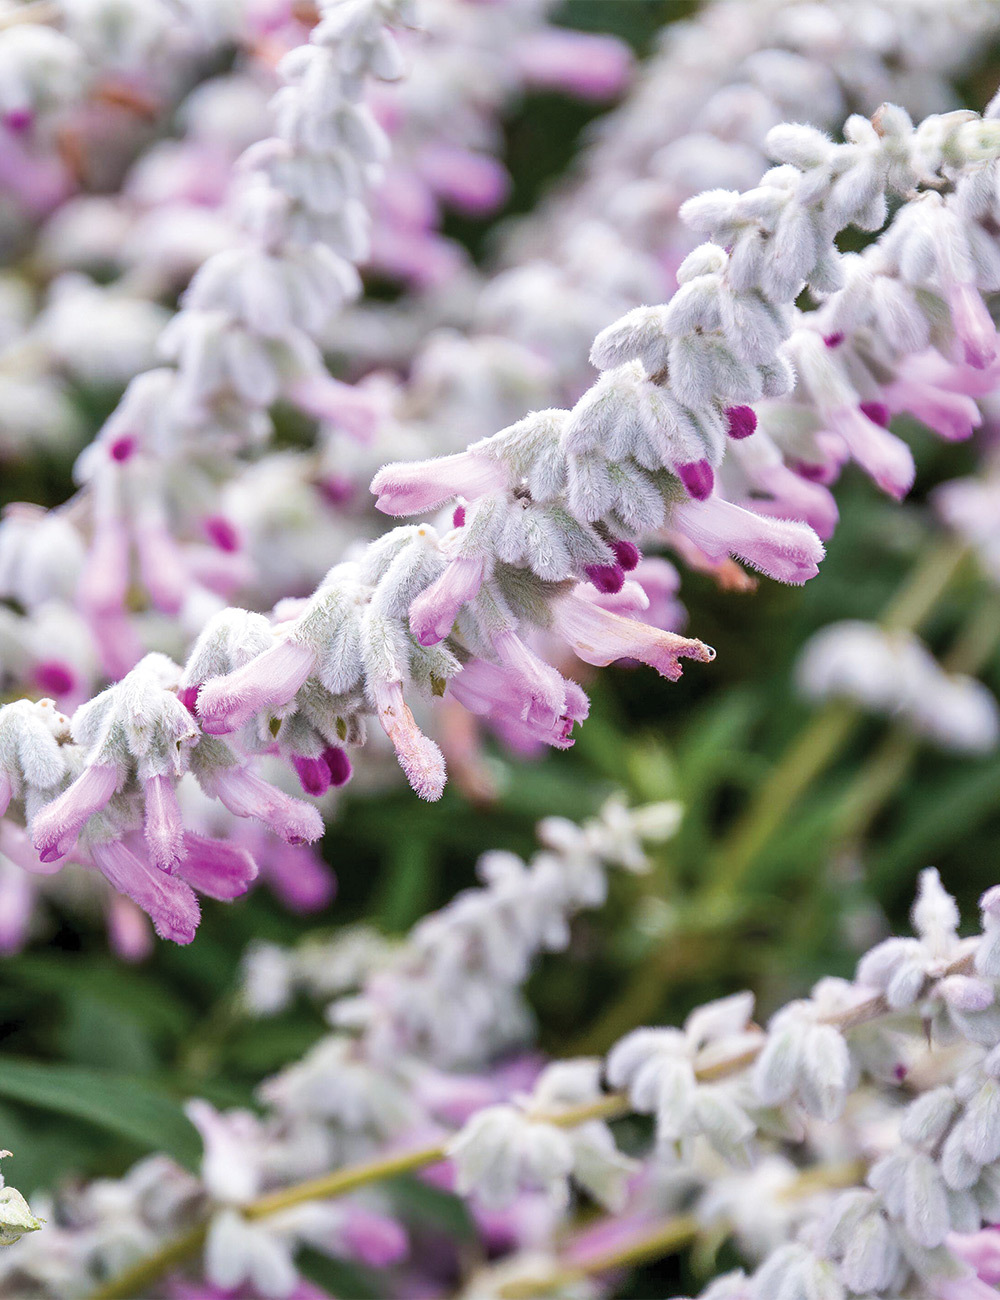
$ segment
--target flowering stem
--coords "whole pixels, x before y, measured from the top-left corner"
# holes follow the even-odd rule
[[[600,1252],[581,1262],[563,1264],[544,1274],[529,1278],[517,1279],[498,1288],[497,1294],[505,1300],[529,1300],[533,1297],[547,1294],[585,1278],[617,1268],[643,1263],[674,1252],[689,1244],[697,1235],[699,1224],[693,1215],[673,1217],[659,1223],[651,1230],[634,1236],[620,1246]]]
[[[246,1219],[260,1219],[308,1201],[333,1198],[367,1185],[446,1160],[450,1141],[446,1141],[355,1165],[264,1195],[241,1208]],[[89,1300],[136,1300],[150,1284],[194,1254],[204,1243],[209,1225],[206,1220],[163,1246],[160,1250],[123,1272],[90,1294]],[[585,1103],[557,1111],[531,1112],[532,1119],[559,1127],[571,1127],[596,1119],[610,1120],[624,1116],[633,1109],[626,1093],[612,1092]],[[697,1078],[705,1083],[736,1074],[754,1064],[767,1039],[762,1033],[758,1041],[732,1056],[694,1066]],[[891,1012],[883,995],[876,995],[846,1010],[822,1020],[845,1031]],[[974,949],[939,973],[939,979],[954,974],[967,974],[973,967]],[[613,1265],[606,1260],[599,1268],[587,1266],[587,1272],[598,1272]],[[670,1248],[661,1244],[660,1254]]]
[[[243,1216],[251,1220],[264,1218],[302,1203],[339,1196],[363,1186],[438,1163],[447,1158],[448,1140],[347,1167],[262,1196],[242,1207]],[[89,1300],[134,1300],[162,1275],[197,1252],[205,1242],[208,1224],[204,1221],[166,1244],[153,1254],[122,1272],[91,1294]],[[631,1109],[627,1097],[614,1093],[565,1110],[534,1116],[559,1127],[570,1127],[594,1119],[609,1119],[625,1115]]]

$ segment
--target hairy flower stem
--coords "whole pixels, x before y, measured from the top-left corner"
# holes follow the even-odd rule
[[[445,1141],[351,1166],[266,1194],[242,1207],[243,1216],[251,1220],[263,1218],[306,1202],[340,1196],[364,1186],[435,1164],[447,1158],[448,1145]],[[164,1245],[158,1251],[124,1271],[90,1294],[89,1300],[136,1300],[153,1282],[197,1252],[205,1241],[208,1224],[203,1222]],[[590,1102],[557,1112],[541,1114],[535,1117],[559,1127],[571,1127],[593,1119],[611,1119],[623,1116],[631,1110],[628,1100],[623,1094],[612,1093]]]
[[[613,1270],[654,1261],[684,1248],[695,1240],[701,1226],[694,1215],[667,1218],[615,1247],[596,1253],[576,1262],[566,1262],[546,1274],[516,1280],[499,1287],[497,1294],[505,1300],[530,1300],[534,1296],[545,1295],[590,1276],[596,1276]],[[780,1197],[784,1200],[812,1194],[821,1189],[853,1186],[865,1174],[865,1166],[858,1160],[804,1171]]]
[[[690,1244],[697,1236],[699,1225],[695,1216],[676,1216],[658,1223],[652,1230],[636,1235],[623,1245],[594,1255],[584,1262],[564,1264],[546,1274],[516,1280],[499,1287],[496,1294],[505,1300],[532,1300],[532,1297],[546,1295],[586,1278],[619,1268],[645,1263],[675,1252]]]
[[[265,1195],[241,1207],[247,1219],[259,1219],[306,1202],[343,1195],[359,1188],[446,1160],[450,1141],[446,1141],[357,1164]],[[207,1220],[191,1228],[90,1294],[88,1300],[137,1300],[149,1285],[194,1254],[204,1243],[208,1226]],[[593,1101],[557,1111],[531,1112],[532,1119],[563,1128],[570,1128],[594,1119],[613,1120],[631,1112],[631,1102],[625,1093],[611,1092]],[[697,1079],[708,1082],[736,1074],[754,1064],[767,1039],[762,1033],[759,1040],[733,1056],[700,1065],[694,1061]],[[844,1031],[886,1015],[891,1010],[881,993],[822,1021]],[[973,969],[974,949],[940,973],[939,978],[954,974],[967,974]]]

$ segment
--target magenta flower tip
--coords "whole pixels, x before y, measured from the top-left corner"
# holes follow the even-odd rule
[[[336,787],[342,786],[348,782],[352,775],[352,766],[346,751],[338,747],[331,746],[325,750],[322,756],[330,772],[331,784]]]
[[[76,678],[71,669],[61,662],[56,660],[46,660],[37,665],[34,672],[35,683],[39,689],[53,696],[65,695],[72,691],[76,683]]]
[[[134,453],[137,446],[137,439],[132,435],[122,435],[111,442],[109,452],[112,459],[120,463],[125,463]]]
[[[209,540],[219,549],[227,553],[234,553],[240,549],[240,542],[236,527],[222,515],[214,515],[206,518],[203,522],[203,529]]]
[[[695,500],[704,501],[711,495],[714,485],[714,473],[711,466],[707,460],[702,459],[697,461],[681,464],[676,467],[678,475],[689,495]]]
[[[642,559],[642,554],[638,547],[632,542],[627,540],[617,540],[612,542],[611,546],[620,567],[627,572],[633,571]]]
[[[55,861],[64,856],[64,852],[57,844],[39,850],[39,858],[44,863],[49,863]]]
[[[622,567],[617,565],[586,565],[584,571],[587,578],[597,590],[605,594],[616,594],[621,591],[624,584],[624,571]]]
[[[879,401],[865,401],[860,404],[860,411],[876,424],[887,428],[890,420],[890,413],[886,404]]]
[[[740,440],[749,436],[756,431],[757,423],[757,417],[753,408],[745,405],[740,405],[727,408],[726,412],[728,424],[728,435],[735,440]]]
[[[843,332],[835,332],[824,337],[824,342],[827,347],[831,349],[837,348],[844,342],[845,336]]]
[[[329,788],[331,783],[331,776],[329,767],[324,758],[308,758],[294,753],[291,758],[292,764],[299,778],[302,788],[306,793],[315,797],[323,796]]]

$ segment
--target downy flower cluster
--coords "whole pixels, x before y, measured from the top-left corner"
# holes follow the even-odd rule
[[[599,906],[606,894],[605,869],[645,870],[644,843],[671,835],[679,819],[676,804],[629,809],[617,798],[583,826],[551,818],[539,826],[545,847],[514,876],[484,870],[485,883],[428,918],[394,951],[383,939],[285,954],[275,948],[250,950],[247,991],[271,981],[288,986],[287,972],[311,970],[326,993],[339,992],[330,1015],[353,1023],[355,1033],[339,1029],[258,1090],[263,1116],[240,1110],[219,1112],[205,1101],[191,1101],[187,1109],[205,1144],[199,1179],[157,1156],[140,1162],[122,1179],[61,1190],[44,1202],[46,1249],[30,1244],[0,1259],[0,1287],[62,1297],[83,1294],[99,1280],[135,1262],[199,1218],[209,1220],[199,1276],[222,1291],[248,1285],[270,1300],[292,1295],[300,1279],[293,1258],[302,1245],[381,1269],[398,1265],[416,1247],[379,1189],[345,1199],[307,1203],[252,1221],[243,1211],[262,1195],[355,1159],[449,1135],[472,1114],[480,1121],[457,1139],[455,1170],[446,1170],[446,1183],[481,1186],[481,1142],[493,1143],[513,1189],[527,1172],[539,1190],[533,1211],[539,1221],[556,1222],[569,1202],[552,1180],[572,1178],[608,1207],[621,1205],[635,1163],[617,1150],[609,1128],[598,1120],[554,1129],[544,1117],[600,1099],[600,1062],[556,1064],[543,1072],[532,1058],[496,1059],[531,1037],[520,988],[537,954],[566,947],[569,920],[581,908]],[[414,1008],[423,996],[428,1015],[468,985],[464,1013],[452,1016],[450,1044],[415,1035],[407,1007],[387,996],[392,987],[412,986]],[[476,1209],[484,1233],[527,1232],[485,1205]],[[517,962],[496,943],[488,953],[480,946],[492,932],[487,916],[503,924],[506,945],[518,945]],[[517,1007],[517,1034],[496,1017],[504,999]],[[507,1132],[523,1154],[508,1152]]]
[[[438,799],[445,783],[443,755],[415,722],[406,693],[445,694],[527,742],[564,746],[588,710],[584,692],[535,652],[530,638],[545,631],[589,665],[636,659],[675,679],[683,657],[711,660],[711,648],[639,620],[650,598],[627,576],[641,561],[636,539],[667,528],[711,564],[736,554],[782,580],[800,583],[814,573],[823,548],[808,525],[755,515],[713,493],[727,441],[752,436],[757,419],[750,403],[792,388],[793,373],[781,350],[791,327],[790,306],[805,284],[830,292],[840,272],[833,236],[848,223],[875,228],[886,216],[886,194],[992,174],[1000,137],[996,122],[964,113],[929,119],[915,130],[902,110],[884,108],[873,122],[850,118],[846,143],[836,146],[809,128],[777,128],[769,145],[784,161],[748,194],[716,193],[687,203],[688,219],[720,241],[696,248],[679,270],[680,290],[666,307],[637,309],[598,335],[592,355],[604,374],[571,411],[540,411],[454,456],[386,467],[373,481],[380,508],[392,514],[424,513],[460,499],[445,535],[426,525],[397,528],[330,573],[309,601],[279,604],[274,621],[229,609],[208,620],[179,684],[201,727],[192,759],[205,788],[239,816],[255,811],[287,837],[314,839],[320,826],[268,798],[253,805],[245,765],[228,755],[275,748],[294,765],[306,792],[319,795],[350,774],[344,747],[363,741],[366,717],[375,714],[418,795]],[[170,478],[151,477],[138,443],[159,437],[177,399],[215,421],[223,409],[262,413],[281,387],[241,392],[209,361],[225,333],[228,360],[256,386],[278,355],[251,345],[250,325],[290,319],[270,302],[265,320],[237,289],[304,256],[332,269],[330,245],[352,256],[344,231],[362,212],[356,198],[325,213],[299,184],[296,149],[312,150],[308,66],[331,76],[334,34],[365,52],[359,68],[389,74],[386,32],[365,7],[335,10],[347,27],[320,24],[279,99],[285,136],[251,150],[243,206],[259,238],[293,249],[277,258],[249,249],[206,264],[170,332],[184,343],[179,371],[151,372],[137,380],[88,457],[96,468],[91,492],[94,532],[81,580],[86,607],[121,653],[128,556],[134,544],[145,583],[164,612],[182,607],[185,588],[182,558],[152,497],[145,497],[142,518],[124,518],[119,490],[127,479],[159,492]],[[890,237],[924,201],[911,197],[893,220]],[[274,346],[284,348],[294,333],[301,355],[308,335],[290,325]],[[358,80],[351,65],[337,74],[348,96]],[[337,107],[343,121],[365,121],[360,108]],[[326,389],[330,381],[315,354],[314,380]],[[240,769],[241,789],[234,789],[227,764]],[[235,735],[235,752],[217,738]]]
[[[954,902],[931,869],[923,874],[913,914],[914,937],[887,939],[862,958],[854,981],[828,979],[772,1016],[765,1030],[754,1022],[752,995],[740,993],[694,1010],[681,1028],[637,1029],[606,1058],[538,1065],[495,1062],[499,1042],[475,1044],[476,1076],[438,1069],[414,1039],[379,1055],[370,1034],[333,1036],[261,1089],[263,1117],[192,1102],[188,1109],[206,1144],[198,1180],[156,1157],[141,1163],[120,1181],[67,1190],[45,1205],[48,1254],[30,1237],[0,1258],[0,1278],[42,1296],[77,1294],[94,1278],[127,1267],[196,1222],[208,1223],[205,1249],[192,1263],[207,1284],[224,1289],[249,1285],[266,1298],[293,1295],[298,1279],[294,1255],[302,1243],[336,1256],[401,1270],[404,1287],[441,1265],[426,1255],[380,1191],[261,1212],[260,1194],[379,1153],[428,1148],[431,1181],[468,1197],[478,1231],[502,1254],[499,1264],[469,1279],[468,1294],[497,1296],[503,1279],[541,1284],[660,1224],[665,1210],[684,1211],[685,1232],[717,1242],[729,1232],[758,1268],[717,1278],[704,1295],[752,1300],[783,1294],[918,1300],[986,1299],[996,1260],[987,1226],[1000,1214],[1000,906],[994,888],[981,899],[982,931],[962,939]],[[665,811],[614,808],[575,833],[563,826],[567,869],[588,839],[634,864],[642,826],[665,821]],[[308,956],[313,976],[336,988],[364,969],[365,1000],[375,1000],[385,954],[368,942],[346,955],[331,947],[327,972],[319,948]],[[621,1153],[607,1118],[629,1108],[653,1117],[655,1141],[643,1155]],[[612,1215],[571,1238],[564,1228],[582,1195]],[[610,1295],[609,1282],[593,1279],[593,1296]],[[392,955],[382,971],[408,968]]]
[[[803,650],[797,668],[798,687],[812,700],[847,699],[867,710],[883,714],[945,748],[960,752],[981,753],[995,749],[1000,729],[996,699],[982,683],[968,676],[946,673],[919,640],[910,633],[886,631],[873,624],[849,621],[827,626],[812,637]]]

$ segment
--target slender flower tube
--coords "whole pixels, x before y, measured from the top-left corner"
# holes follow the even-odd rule
[[[32,826],[32,840],[43,862],[51,862],[66,855],[72,848],[78,833],[90,816],[104,808],[115,793],[121,777],[119,769],[111,765],[95,764],[90,766],[60,795],[42,809],[34,819]]]
[[[413,789],[420,797],[432,802],[441,798],[445,782],[445,766],[443,757],[437,745],[421,732],[404,700],[401,683],[376,679],[369,684],[380,724],[395,748],[399,762]]]
[[[174,870],[184,853],[182,818],[173,781],[166,774],[151,777],[144,785],[145,815],[144,832],[153,864],[168,873]]]
[[[829,428],[842,438],[852,456],[870,475],[881,488],[897,499],[901,499],[913,485],[915,468],[911,452],[905,443],[885,429],[858,407],[843,407],[830,412],[828,416]]]
[[[442,574],[416,598],[410,608],[410,629],[421,645],[428,646],[438,643],[450,634],[460,608],[476,596],[484,580],[485,560],[460,557],[451,560]]]
[[[575,654],[585,662],[602,667],[624,658],[637,660],[652,667],[669,680],[677,680],[682,672],[679,660],[683,657],[711,663],[716,652],[704,643],[664,631],[608,611],[573,592],[553,603],[553,622],[556,633],[566,640]]]
[[[312,842],[323,835],[323,820],[316,808],[286,794],[247,768],[228,769],[203,780],[203,784],[236,816],[256,818],[273,829],[284,839],[290,843]]]
[[[315,664],[316,656],[314,651],[298,642],[284,640],[233,672],[206,682],[197,695],[197,709],[203,730],[209,735],[223,735],[239,729],[265,708],[280,706],[289,702],[307,679]]]
[[[460,495],[470,501],[492,492],[503,490],[508,484],[508,471],[497,461],[474,452],[466,452],[420,462],[401,462],[385,467],[377,473],[372,481],[371,490],[377,495],[376,507],[389,515],[404,515],[427,512]]]
[[[956,283],[949,287],[948,301],[956,334],[963,348],[965,362],[981,371],[996,359],[998,337],[996,327],[979,291],[974,284]]]
[[[215,899],[228,900],[241,896],[258,874],[257,864],[248,851],[232,843],[190,832],[183,832],[183,857],[176,872],[197,891]]]
[[[778,581],[793,584],[800,584],[817,575],[824,549],[818,537],[807,525],[791,521],[767,519],[715,496],[704,502],[688,502],[675,507],[670,520],[671,527],[692,541],[707,558],[717,562],[734,555]]]
[[[189,884],[156,868],[119,839],[91,846],[91,855],[95,864],[115,889],[129,897],[150,916],[159,937],[183,944],[189,943],[193,940],[200,918],[200,908],[194,893]]]

